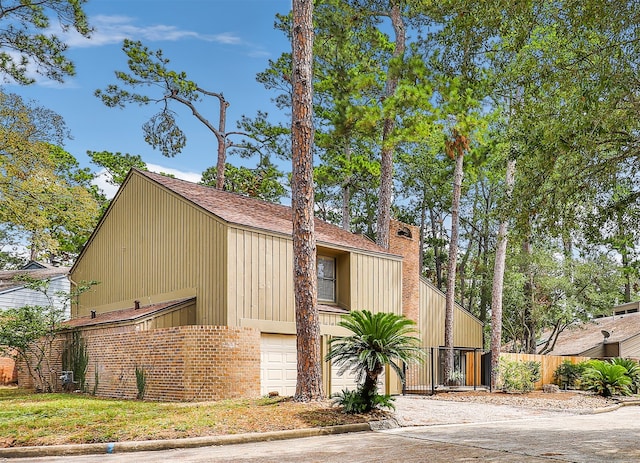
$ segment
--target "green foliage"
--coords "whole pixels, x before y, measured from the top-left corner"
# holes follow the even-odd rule
[[[0,92],[0,198],[0,224],[17,242],[27,243],[33,260],[57,256],[68,261],[78,253],[97,221],[98,209],[94,188],[89,184],[93,177],[87,169],[81,169],[76,159],[60,147],[69,133],[61,117],[52,111],[24,101],[17,95]]]
[[[31,75],[33,71],[59,82],[63,82],[64,77],[75,75],[75,66],[65,55],[68,46],[58,36],[49,32],[58,28],[51,23],[51,19],[56,18],[62,31],[73,29],[83,36],[88,38],[92,31],[88,24],[83,5],[87,0],[47,0],[43,1],[25,0],[3,1],[1,17],[3,26],[0,30],[0,41],[3,45],[2,61],[0,59],[0,72],[5,75],[5,80],[12,80],[20,84],[30,84],[36,81]]]
[[[228,163],[225,166],[224,190],[227,191],[272,202],[277,203],[285,196],[286,190],[282,184],[284,175],[276,166],[265,159],[264,162],[253,169],[242,166],[236,167]],[[217,175],[217,167],[210,167],[203,173],[202,177],[201,184],[215,187]]]
[[[36,390],[44,392],[51,392],[56,388],[50,373],[53,369],[52,359],[57,357],[54,345],[54,339],[62,327],[63,311],[52,306],[48,307],[38,306],[26,306],[8,309],[0,313],[0,348],[4,356],[11,356],[20,361],[26,366],[28,374],[34,381]]]
[[[57,347],[56,338],[61,331],[65,328],[63,323],[64,309],[69,303],[71,298],[89,289],[96,282],[81,282],[75,291],[70,293],[50,291],[50,280],[38,280],[26,275],[20,275],[17,279],[23,282],[25,287],[42,294],[49,303],[45,306],[28,305],[17,308],[11,308],[0,312],[0,352],[22,362],[26,368],[27,372],[34,382],[36,390],[46,392],[51,392],[55,390],[56,385],[51,374],[55,369],[55,362],[62,353]]]
[[[627,374],[627,370],[623,365],[597,360],[593,360],[589,362],[589,366],[585,372],[583,377],[585,388],[605,397],[609,397],[613,395],[631,395],[631,390],[632,380]]]
[[[522,362],[509,360],[503,357],[500,360],[500,383],[498,387],[507,392],[514,393],[524,393],[532,391],[536,382],[540,380],[540,362],[532,361],[528,361]]]
[[[79,331],[75,330],[71,334],[71,340],[67,339],[67,342],[62,354],[62,369],[68,371],[73,371],[73,380],[78,383],[78,389],[85,392],[86,384],[86,375],[89,363],[89,359],[86,344]]]
[[[139,155],[132,155],[127,153],[123,154],[119,152],[114,153],[106,151],[96,152],[98,151],[87,151],[87,154],[93,163],[105,169],[109,175],[106,182],[118,186],[122,184],[127,174],[131,168],[136,168],[142,170],[147,170],[147,165]]]
[[[366,403],[366,412],[375,406],[374,401],[377,394],[377,384],[379,375],[383,372],[385,365],[390,365],[404,382],[402,363],[416,362],[421,360],[420,339],[412,335],[415,331],[415,322],[404,317],[391,313],[379,312],[374,314],[368,311],[353,311],[343,316],[338,324],[354,334],[344,337],[335,337],[330,339],[330,350],[326,357],[326,361],[332,361],[339,367],[338,374],[341,375],[347,371],[355,373],[359,386],[360,396]]]
[[[135,368],[136,385],[137,389],[137,394],[136,398],[139,400],[143,400],[145,395],[147,384],[147,377],[145,367],[136,365]]]
[[[619,358],[614,358],[609,360],[609,364],[610,363],[614,365],[619,365],[623,366],[626,370],[626,374],[631,380],[631,384],[629,385],[631,393],[637,394],[640,389],[640,364],[636,361],[631,359]]]
[[[91,394],[95,396],[97,392],[99,384],[99,369],[98,362],[95,363],[94,376],[94,382]]]
[[[589,366],[589,362],[584,362],[574,363],[565,359],[558,367],[555,371],[554,374],[555,383],[561,388],[576,389],[582,389],[582,379],[585,372]]]
[[[361,386],[354,390],[345,389],[340,392],[333,395],[333,401],[342,407],[343,411],[348,414],[357,414],[366,413],[377,408],[382,408],[395,409],[395,405],[393,404],[394,398],[389,395],[374,394],[373,396],[368,396],[367,392]]]

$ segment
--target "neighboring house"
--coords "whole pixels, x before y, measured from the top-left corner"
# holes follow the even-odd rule
[[[71,270],[71,282],[95,280],[100,283],[81,295],[73,306],[71,326],[82,331],[89,353],[88,389],[95,387],[99,396],[136,397],[135,367],[147,371],[147,398],[179,400],[199,400],[262,395],[272,392],[288,395],[294,394],[296,381],[296,357],[291,208],[148,172],[131,170]],[[418,276],[418,229],[393,221],[390,250],[383,249],[365,237],[316,219],[319,306],[323,353],[330,337],[348,334],[337,324],[342,314],[363,309],[404,314],[418,322],[424,347],[442,346],[444,327],[444,295]],[[455,343],[464,347],[482,347],[482,323],[458,305],[456,309]],[[326,363],[323,370],[324,391],[335,392],[354,385],[353,377],[336,375],[336,369]],[[399,380],[388,374],[383,387],[391,393],[399,392]]]
[[[11,308],[16,308],[28,305],[32,305],[48,307],[52,300],[54,307],[63,311],[65,320],[70,318],[70,308],[66,302],[68,298],[57,295],[57,293],[69,294],[70,284],[68,277],[70,268],[31,261],[20,270],[8,270],[0,271],[0,310]],[[39,291],[33,290],[25,287],[25,282],[15,279],[21,275],[25,275],[38,280],[49,280],[49,287],[46,295]]]
[[[12,308],[17,308],[28,305],[38,305],[48,307],[51,302],[43,293],[25,287],[25,283],[16,279],[17,276],[26,275],[34,279],[50,281],[48,294],[52,299],[54,307],[64,311],[64,319],[70,318],[70,310],[65,299],[55,295],[60,291],[68,293],[70,289],[70,283],[67,277],[70,267],[63,267],[31,261],[21,269],[0,271],[0,311]],[[15,365],[13,359],[2,357],[0,361],[0,385],[16,381]]]
[[[612,316],[596,318],[588,322],[570,326],[560,334],[550,355],[575,356],[583,356],[595,358],[623,357],[640,359],[640,311],[640,302],[634,302],[615,307],[612,311]]]

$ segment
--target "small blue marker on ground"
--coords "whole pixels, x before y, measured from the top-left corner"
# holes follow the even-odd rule
[[[106,453],[110,454],[113,453],[115,445],[114,443],[108,443],[106,449]]]

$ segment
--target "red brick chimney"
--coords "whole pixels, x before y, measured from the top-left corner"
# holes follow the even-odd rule
[[[419,310],[419,284],[420,280],[419,257],[419,228],[415,226],[409,225],[395,220],[391,220],[390,227],[389,251],[394,254],[399,255],[403,257],[402,272],[402,300],[403,314],[408,318],[413,320],[418,324]]]

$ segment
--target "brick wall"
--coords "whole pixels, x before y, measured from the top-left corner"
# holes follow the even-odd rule
[[[32,352],[41,350],[53,353],[40,356],[41,360],[40,370],[42,373],[38,374],[34,368],[37,364],[37,359],[33,354],[31,363],[33,370],[33,376],[29,373],[29,369],[22,359],[18,358],[16,362],[17,377],[18,385],[24,388],[47,392],[60,390],[61,384],[59,378],[62,368],[62,352],[65,346],[64,339],[59,337],[52,339],[42,339],[37,346]]]
[[[101,397],[135,399],[137,395],[136,366],[144,369],[147,379],[144,399],[164,401],[198,401],[258,397],[260,393],[260,331],[249,328],[206,326],[186,326],[134,332],[135,325],[129,325],[129,332],[122,327],[84,330],[82,334],[87,346],[89,365],[86,377],[86,391]],[[28,376],[25,369],[21,367],[19,375],[19,385],[33,388],[33,383]],[[58,378],[62,368],[60,359],[54,359],[55,370],[51,374]],[[96,386],[96,368],[98,381]]]
[[[136,398],[137,391],[135,370],[137,366],[144,369],[147,379],[145,399],[173,401],[199,401],[246,397],[256,397],[260,395],[260,332],[254,329],[210,326],[185,326],[145,331],[118,333],[96,330],[87,331],[83,336],[87,344],[90,362],[87,374],[87,391],[93,391],[95,384],[95,372],[97,367],[98,385],[95,392],[97,396],[129,399]]]
[[[419,228],[414,226],[405,224],[395,220],[391,220],[390,227],[390,245],[389,250],[391,253],[403,256],[402,271],[402,296],[403,314],[417,323],[419,320],[419,289],[420,279],[419,256]]]

